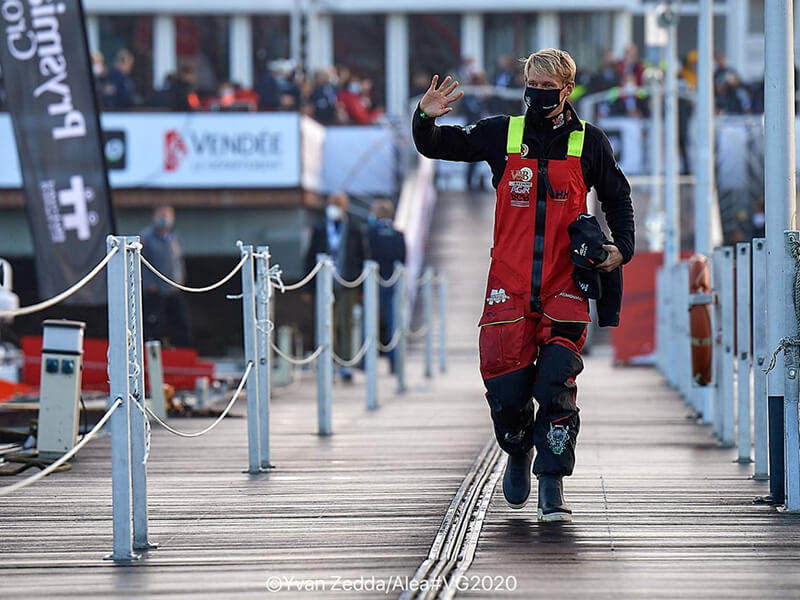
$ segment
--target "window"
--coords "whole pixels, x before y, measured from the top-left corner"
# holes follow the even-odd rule
[[[130,76],[133,80],[136,100],[141,102],[149,97],[152,91],[152,50],[153,20],[151,16],[129,15],[115,15],[113,16],[100,16],[98,20],[100,33],[99,48],[104,57],[108,70],[114,66],[115,59],[120,50],[126,49],[133,53],[134,63]]]
[[[270,61],[290,58],[291,52],[290,21],[289,16],[258,15],[251,17],[253,48],[254,81],[258,81],[259,77],[265,72]]]
[[[411,85],[410,90],[412,97],[423,93],[428,86],[432,73],[439,73],[442,79],[447,74],[459,75],[461,70],[460,15],[454,14],[422,14],[409,16],[409,44]]]
[[[179,64],[190,64],[195,72],[197,93],[201,95],[216,95],[219,84],[228,80],[230,76],[229,59],[229,19],[223,16],[175,16],[177,60]]]
[[[334,63],[338,66],[345,66],[356,78],[372,83],[371,99],[374,107],[385,106],[386,25],[384,15],[335,15],[333,19],[334,55]]]

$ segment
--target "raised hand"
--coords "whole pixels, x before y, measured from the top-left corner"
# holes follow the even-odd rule
[[[420,109],[427,116],[433,118],[447,114],[454,109],[449,105],[463,97],[463,91],[454,92],[459,85],[458,81],[453,80],[448,74],[438,88],[437,87],[439,76],[434,74],[430,86],[423,97],[420,102]]]

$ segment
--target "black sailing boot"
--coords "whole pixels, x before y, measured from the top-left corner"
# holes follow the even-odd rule
[[[563,496],[562,477],[554,475],[540,475],[538,478],[538,520],[541,522],[555,522],[572,521],[572,511],[566,504]]]
[[[526,453],[517,455],[509,454],[503,480],[503,491],[506,501],[510,508],[515,509],[522,509],[526,504],[529,498],[531,483],[531,467],[534,451],[533,448]]]

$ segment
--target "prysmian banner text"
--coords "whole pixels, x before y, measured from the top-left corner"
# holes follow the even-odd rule
[[[23,182],[26,210],[33,238],[40,297],[48,298],[66,289],[92,269],[105,256],[105,237],[114,229],[108,182],[102,153],[96,103],[87,47],[83,13],[80,0],[0,0],[0,20],[4,39],[0,46],[0,63],[14,129]],[[101,275],[70,299],[75,304],[89,305],[105,303],[105,276]]]

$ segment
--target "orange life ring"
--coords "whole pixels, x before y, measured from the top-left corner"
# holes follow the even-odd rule
[[[690,312],[691,353],[692,359],[692,377],[699,385],[706,385],[711,382],[712,348],[711,305],[697,305],[691,307]],[[706,256],[699,254],[695,254],[688,260],[689,268],[689,293],[710,293],[711,288],[709,264]]]

